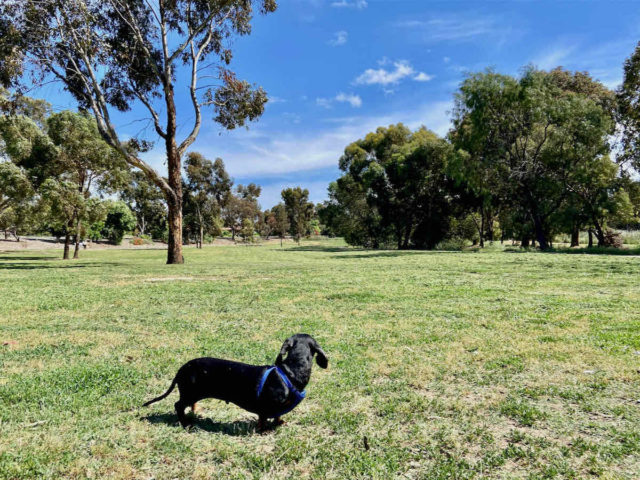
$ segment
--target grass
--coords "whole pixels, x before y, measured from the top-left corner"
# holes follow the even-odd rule
[[[584,478],[635,479],[640,469],[640,259],[633,256],[512,253],[493,248],[482,252],[371,251],[348,249],[338,240],[287,247],[216,247],[187,251],[185,266],[165,266],[163,251],[83,251],[80,261],[62,262],[56,252],[0,253],[0,478],[239,478],[405,478],[428,479],[510,478]],[[214,399],[203,402],[193,431],[182,431],[172,409],[177,394],[144,410],[138,405],[166,390],[177,368],[189,358],[208,355],[264,364],[272,363],[283,339],[295,332],[313,333],[330,357],[329,370],[314,369],[306,401],[285,417],[287,425],[265,434],[255,433],[255,416]]]

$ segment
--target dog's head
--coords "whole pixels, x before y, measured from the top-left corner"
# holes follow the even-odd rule
[[[292,363],[290,362],[303,363],[307,363],[310,367],[312,358],[315,354],[317,365],[325,370],[328,366],[328,359],[326,355],[315,339],[309,335],[305,334],[296,334],[285,340],[277,357],[275,364],[280,366],[283,362]]]

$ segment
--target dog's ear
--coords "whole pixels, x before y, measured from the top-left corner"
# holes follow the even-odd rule
[[[312,353],[316,354],[316,362],[318,366],[324,369],[328,368],[328,359],[326,355],[315,339],[312,339],[311,344]]]
[[[283,358],[291,348],[293,345],[291,338],[287,338],[284,342],[278,355],[275,364],[277,365],[283,362]]]

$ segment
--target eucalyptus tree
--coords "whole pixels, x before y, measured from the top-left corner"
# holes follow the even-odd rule
[[[505,202],[515,202],[526,212],[531,222],[536,239],[541,249],[549,248],[553,228],[552,219],[568,198],[573,175],[577,166],[608,154],[610,147],[608,140],[614,129],[611,106],[604,100],[604,87],[583,74],[568,74],[561,71],[545,72],[527,68],[519,79],[489,71],[470,75],[462,84],[456,98],[453,139],[460,148],[469,150],[469,158],[480,169],[486,169],[498,180]]]
[[[624,70],[623,81],[617,92],[618,108],[617,120],[622,130],[622,150],[620,159],[630,161],[635,168],[640,170],[640,41],[631,56],[627,58],[624,64]]]
[[[138,235],[149,235],[155,239],[162,239],[167,228],[167,210],[163,195],[160,189],[148,179],[148,177],[142,172],[138,170],[132,172],[124,186],[118,191],[120,199],[124,201],[136,217],[136,227]]]
[[[90,198],[94,190],[113,192],[125,184],[128,168],[123,158],[104,141],[98,131],[95,119],[87,113],[79,113],[67,111],[49,115],[46,121],[48,135],[58,152],[54,158],[59,179],[64,181],[57,190],[56,202],[70,202],[64,209],[53,209],[62,212],[66,220],[64,258],[68,259],[70,236],[74,235],[75,245],[74,258],[78,258],[83,222],[90,211],[85,204]],[[68,181],[72,184],[80,198],[68,191]]]
[[[299,187],[283,189],[281,194],[288,217],[289,227],[289,231],[298,244],[302,237],[308,235],[310,222],[314,211],[314,204],[308,200],[309,192],[307,189],[302,189]]]
[[[0,4],[0,81],[6,87],[24,88],[52,80],[60,81],[83,108],[93,112],[100,133],[106,142],[123,156],[130,165],[141,170],[162,190],[168,205],[169,242],[167,263],[182,263],[182,173],[181,158],[200,133],[203,108],[213,108],[213,119],[226,129],[233,129],[259,117],[267,100],[265,91],[239,79],[228,67],[232,58],[231,40],[235,37],[250,34],[254,5],[264,14],[276,11],[276,0],[13,0]],[[136,103],[146,110],[147,116],[164,147],[168,171],[166,177],[157,172],[126,144],[114,121],[114,111],[129,111]],[[193,111],[184,114],[184,119],[178,118],[175,97],[179,78],[185,78]],[[193,121],[184,138],[178,138],[178,126],[192,117]],[[143,147],[149,147],[149,139],[140,138],[137,143]],[[204,85],[199,85],[199,79],[207,79]]]
[[[9,161],[4,161],[0,160],[0,229],[4,230],[6,240],[9,230],[18,241],[20,228],[26,219],[27,215],[22,214],[26,208],[28,208],[34,197],[34,191],[25,170]]]
[[[225,169],[223,160],[218,158],[213,162],[205,158],[201,153],[191,152],[187,156],[185,162],[186,184],[186,193],[183,211],[185,215],[185,226],[192,230],[197,231],[197,244],[201,249],[205,233],[212,235],[220,235],[221,214],[222,210],[231,193],[232,181]]]

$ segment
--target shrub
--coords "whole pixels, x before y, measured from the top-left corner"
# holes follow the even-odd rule
[[[459,237],[449,238],[438,243],[435,248],[436,250],[453,251],[460,251],[464,249],[467,245],[467,240]]]
[[[622,248],[623,244],[623,240],[621,234],[612,230],[606,230],[604,233],[604,246],[607,247]]]
[[[106,219],[101,233],[112,243],[116,245],[121,244],[124,235],[135,227],[136,223],[135,217],[129,208],[124,202],[119,201],[117,202],[113,202],[109,205]]]

